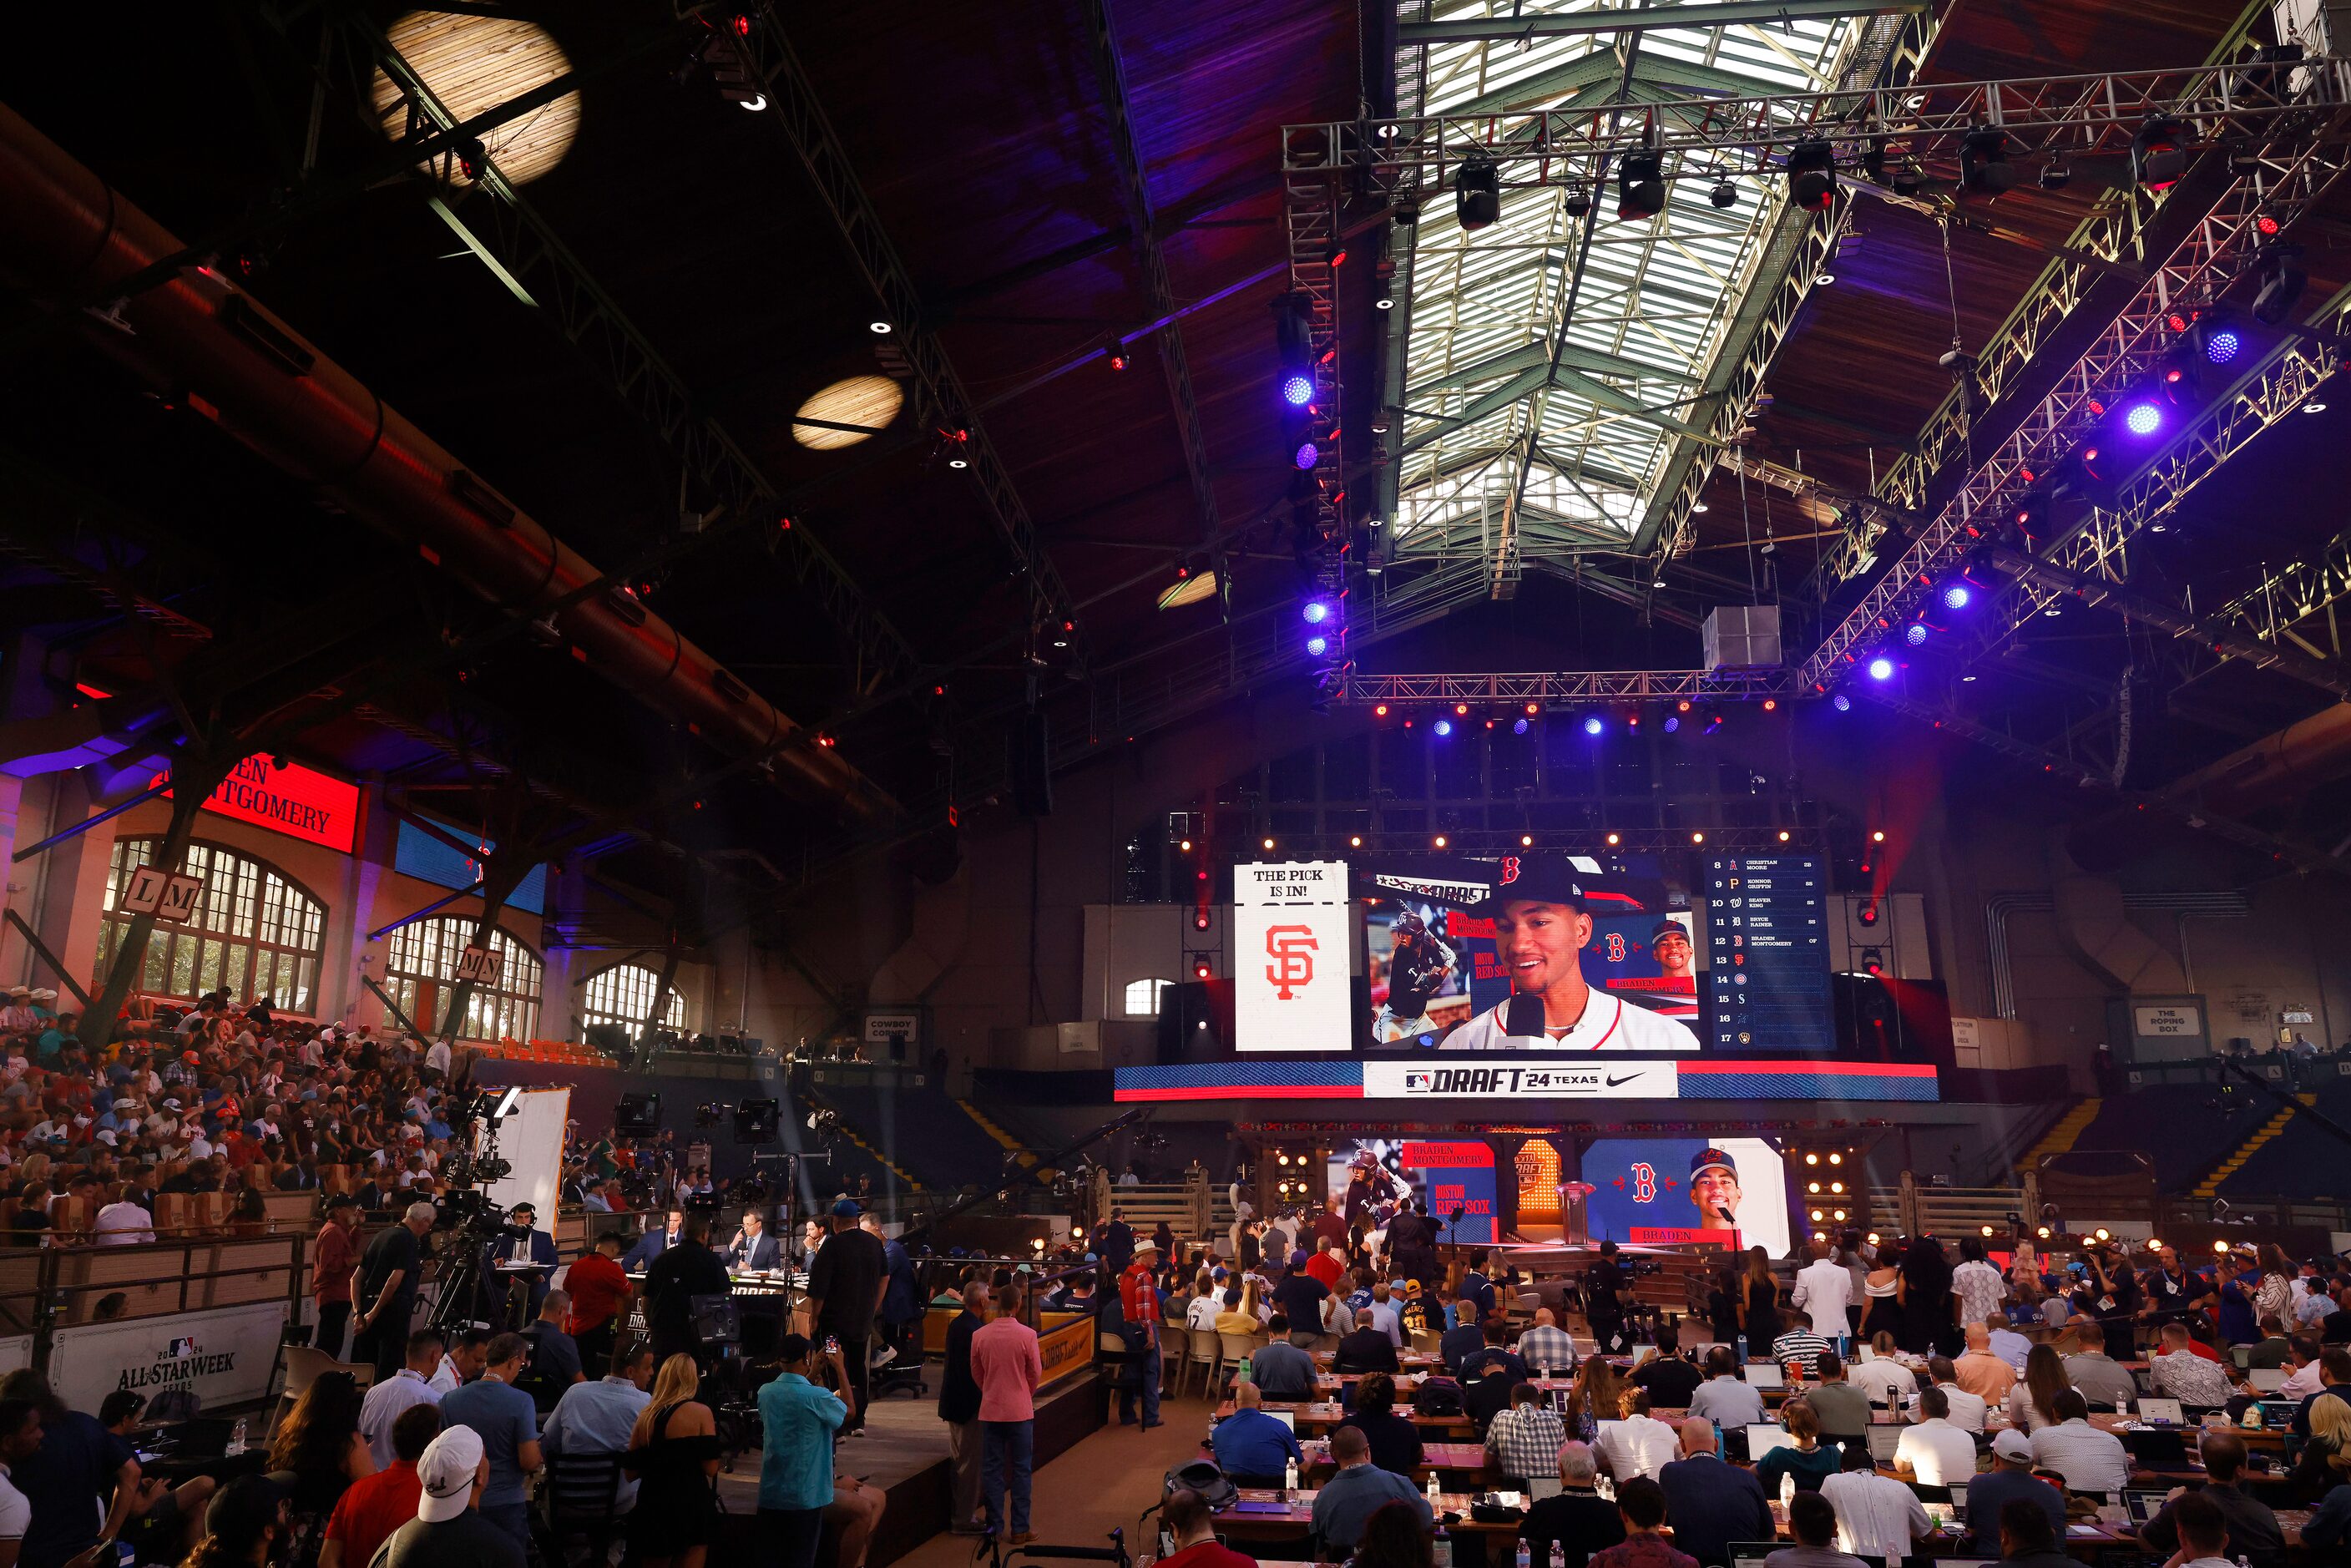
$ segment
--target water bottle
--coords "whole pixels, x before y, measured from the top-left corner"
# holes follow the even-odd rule
[[[1237,1380],[1242,1382],[1253,1382],[1252,1370],[1252,1357],[1245,1353],[1239,1361],[1237,1371]]]
[[[1602,1499],[1613,1502],[1617,1499],[1613,1476],[1604,1473],[1596,1478],[1595,1489]]]
[[[1425,1490],[1426,1498],[1434,1511],[1441,1497],[1439,1480],[1433,1469],[1426,1483]]]
[[[1529,1544],[1522,1537],[1517,1543],[1515,1554],[1515,1568],[1532,1568],[1531,1549]]]
[[[1555,1540],[1551,1546],[1549,1560],[1550,1568],[1566,1568],[1566,1563],[1563,1544]]]
[[[1452,1543],[1448,1533],[1440,1522],[1436,1529],[1432,1544],[1431,1559],[1432,1568],[1453,1568]]]
[[[1795,1479],[1792,1472],[1785,1472],[1780,1486],[1780,1500],[1783,1509],[1792,1504],[1796,1490]]]
[[[230,1456],[242,1455],[247,1449],[247,1425],[246,1419],[240,1418],[234,1425],[224,1453]]]
[[[1284,1474],[1284,1487],[1286,1491],[1295,1491],[1300,1489],[1301,1481],[1299,1461],[1293,1457],[1287,1460]]]

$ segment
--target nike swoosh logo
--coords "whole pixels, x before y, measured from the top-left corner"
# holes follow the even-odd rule
[[[1640,1075],[1635,1072],[1619,1076],[1610,1076],[1605,1079],[1606,1087],[1615,1087],[1635,1080]]]

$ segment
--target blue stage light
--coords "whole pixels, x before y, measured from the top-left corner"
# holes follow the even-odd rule
[[[1323,636],[1317,634],[1307,640],[1306,650],[1311,656],[1320,657],[1326,653],[1328,645],[1327,641]]]
[[[1603,733],[1605,722],[1597,715],[1588,716],[1583,720],[1583,728],[1587,735],[1597,736]]]
[[[2126,426],[2131,434],[2140,436],[2151,435],[2158,431],[2162,423],[2162,410],[2151,401],[2138,401],[2130,405],[2125,416]]]
[[[1669,734],[1677,732],[1680,727],[1679,716],[1670,715],[1664,720],[1663,727],[1665,731]]]
[[[1514,735],[1524,736],[1530,731],[1530,721],[1522,717],[1513,721],[1512,731]]]
[[[1849,711],[1851,707],[1851,700],[1844,692],[1838,692],[1832,696],[1832,704],[1835,710],[1842,713]]]
[[[1942,594],[1942,601],[1946,608],[1953,610],[1965,609],[1971,600],[1971,591],[1965,583],[1954,583],[1946,587]]]
[[[2204,347],[2205,356],[2210,363],[2216,365],[2227,364],[2236,357],[2242,345],[2239,333],[2234,329],[2221,328],[2211,332],[2206,339]]]
[[[1928,629],[1925,624],[1914,622],[1907,627],[1905,633],[1907,643],[1913,647],[1923,645],[1927,642],[1928,635]]]
[[[1311,441],[1301,444],[1297,449],[1294,458],[1296,467],[1301,470],[1311,470],[1315,466],[1318,459],[1318,450]]]
[[[1892,678],[1895,669],[1894,660],[1882,654],[1872,658],[1867,666],[1867,672],[1873,679],[1883,681]]]
[[[1452,722],[1448,719],[1440,718],[1435,722],[1433,727],[1435,734],[1441,737],[1449,737],[1453,729]]]
[[[1310,624],[1321,624],[1329,615],[1329,605],[1317,600],[1308,602],[1302,609],[1303,619]]]
[[[1311,401],[1315,386],[1311,376],[1293,372],[1283,379],[1280,389],[1284,401],[1292,406],[1302,407]]]

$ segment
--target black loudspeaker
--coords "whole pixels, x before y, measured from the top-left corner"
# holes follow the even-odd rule
[[[1186,981],[1168,985],[1162,992],[1158,1021],[1160,1057],[1162,1062],[1205,1061],[1221,1060],[1227,1055],[1224,1030],[1220,1028],[1209,982]]]
[[[657,1092],[638,1092],[620,1095],[615,1107],[614,1131],[618,1135],[637,1137],[656,1135],[660,1129],[661,1095]]]
[[[616,1024],[601,1024],[590,1026],[585,1032],[585,1043],[615,1058],[623,1057],[627,1052],[630,1041],[628,1030],[622,1026]]]
[[[1020,716],[1008,734],[1008,772],[1014,806],[1022,816],[1034,819],[1052,814],[1049,737],[1046,717],[1041,712],[1029,711]]]

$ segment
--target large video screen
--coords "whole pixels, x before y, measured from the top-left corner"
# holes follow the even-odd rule
[[[1810,1055],[1834,1049],[1823,868],[1810,856],[1731,857],[1679,852],[1602,862],[1583,856],[1531,854],[1506,858],[1245,865],[1236,868],[1236,1045],[1243,1051],[1350,1051],[1375,1055],[1466,1052]],[[1364,988],[1349,998],[1342,1032],[1336,958],[1361,921]]]
[[[1591,1240],[1635,1244],[1705,1243],[1744,1249],[1761,1244],[1774,1259],[1788,1256],[1792,1244],[1791,1211],[1782,1155],[1763,1138],[1658,1137],[1600,1138],[1588,1146],[1582,1156],[1582,1179],[1593,1189],[1584,1201]]]

